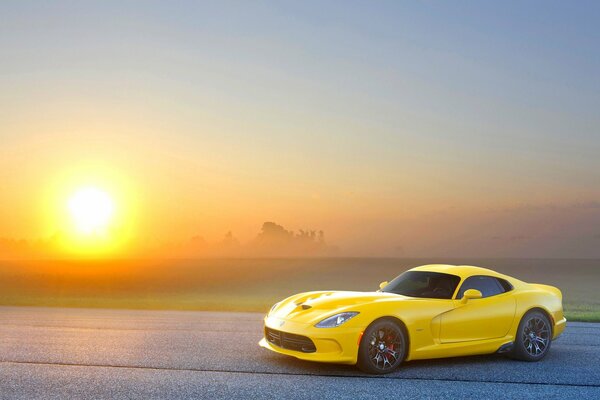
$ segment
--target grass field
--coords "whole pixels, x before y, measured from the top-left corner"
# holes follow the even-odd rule
[[[317,259],[296,258],[292,259],[212,259],[147,261],[143,260],[91,261],[0,261],[0,305],[15,305],[196,310],[267,311],[271,304],[294,293],[313,290],[375,290],[381,281],[390,279],[407,269],[422,264],[438,262],[476,265],[491,268],[529,282],[551,284],[563,290],[566,318],[575,321],[600,321],[600,291],[596,289],[600,281],[600,260],[486,259],[441,260],[435,259],[332,258]]]

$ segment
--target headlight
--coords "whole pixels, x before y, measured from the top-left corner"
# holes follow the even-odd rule
[[[334,315],[323,320],[316,324],[315,327],[322,328],[330,328],[337,327],[341,325],[350,319],[359,314],[358,312],[346,312]]]

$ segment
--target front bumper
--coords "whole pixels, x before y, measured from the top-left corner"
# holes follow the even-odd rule
[[[312,361],[345,364],[357,364],[358,345],[363,329],[355,327],[346,328],[342,326],[334,328],[317,328],[309,324],[303,324],[288,320],[271,317],[265,317],[264,323],[265,327],[281,332],[308,337],[315,345],[316,351],[312,352],[306,352],[284,348],[270,342],[264,337],[260,340],[259,345],[264,348],[278,353],[295,357],[299,359]]]

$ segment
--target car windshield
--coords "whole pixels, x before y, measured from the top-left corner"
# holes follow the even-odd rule
[[[451,299],[454,292],[460,280],[458,276],[443,273],[422,271],[407,271],[397,277],[393,280],[381,290],[382,292],[393,293],[411,297],[445,299]]]

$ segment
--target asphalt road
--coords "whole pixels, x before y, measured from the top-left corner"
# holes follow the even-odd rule
[[[262,333],[262,315],[253,313],[147,311],[0,307],[0,399],[18,399],[183,398],[379,398],[479,398],[555,398],[600,399],[600,324],[570,323],[562,337],[554,343],[548,356],[540,363],[519,362],[497,355],[408,362],[395,373],[382,377],[366,376],[353,367],[305,362],[272,353],[257,346]]]

